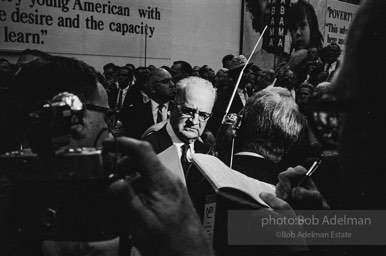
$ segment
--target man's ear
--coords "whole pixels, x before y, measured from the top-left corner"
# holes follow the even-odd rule
[[[77,124],[72,126],[71,129],[71,136],[74,140],[78,140],[83,139],[86,135],[86,130],[84,124],[84,123],[80,124]]]
[[[148,87],[151,93],[156,93],[155,86],[150,84],[149,86],[148,84]]]

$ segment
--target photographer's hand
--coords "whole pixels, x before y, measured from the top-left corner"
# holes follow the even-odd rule
[[[202,226],[189,198],[186,188],[178,178],[161,164],[149,143],[129,138],[121,137],[114,140],[105,141],[104,148],[112,153],[116,151],[130,157],[130,162],[128,159],[119,162],[117,168],[122,170],[124,167],[128,170],[132,169],[134,164],[138,169],[139,175],[135,178],[119,180],[111,185],[110,189],[113,194],[119,201],[124,213],[123,217],[125,226],[132,236],[134,244],[140,251],[144,255],[212,255],[212,251],[208,242]]]

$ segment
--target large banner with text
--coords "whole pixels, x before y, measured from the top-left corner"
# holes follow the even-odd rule
[[[3,0],[0,9],[0,50],[11,50],[38,49],[53,53],[63,53],[108,56],[133,57],[142,57],[146,54],[150,58],[170,58],[170,27],[171,5],[170,0],[159,0],[155,1],[147,0],[112,0],[106,1],[98,0]]]

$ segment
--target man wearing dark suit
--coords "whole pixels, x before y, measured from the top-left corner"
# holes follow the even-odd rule
[[[204,131],[208,120],[211,114],[216,95],[213,85],[208,81],[198,77],[189,77],[179,81],[176,86],[177,88],[174,104],[169,121],[162,129],[143,138],[151,143],[157,154],[165,150],[173,145],[175,146],[184,171],[186,171],[190,164],[192,155],[196,152],[199,153],[207,153],[209,149],[198,139]]]
[[[139,139],[146,129],[155,124],[163,121],[169,119],[169,102],[175,93],[175,86],[171,80],[171,75],[165,69],[157,68],[150,73],[147,83],[147,87],[149,88],[149,92],[150,100],[144,104],[138,104],[127,108],[123,108],[120,117],[127,136]]]
[[[341,53],[341,50],[338,44],[334,43],[332,43],[323,48],[322,51],[322,58],[324,62],[323,70],[324,71],[320,73],[318,77],[318,81],[321,82],[325,81],[330,82],[335,72],[339,67],[340,66],[340,62],[338,59]]]
[[[124,66],[122,67],[118,67],[117,74],[117,80],[118,86],[116,87],[112,87],[108,94],[109,106],[112,108],[116,109],[121,110],[127,98],[128,99],[129,99],[128,95],[130,94],[129,91],[130,87],[134,84],[134,74],[128,67]]]

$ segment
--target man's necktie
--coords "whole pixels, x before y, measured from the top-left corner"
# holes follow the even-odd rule
[[[165,106],[162,104],[161,103],[158,107],[157,118],[157,123],[159,123],[163,121],[163,115],[162,111]]]
[[[189,149],[189,144],[183,144],[181,147],[182,152],[181,157],[181,162],[184,172],[185,175],[186,173],[186,172],[190,164],[190,163],[187,158],[187,153]]]
[[[116,109],[121,109],[122,107],[122,106],[123,90],[121,89],[119,89],[118,98],[116,105]]]

